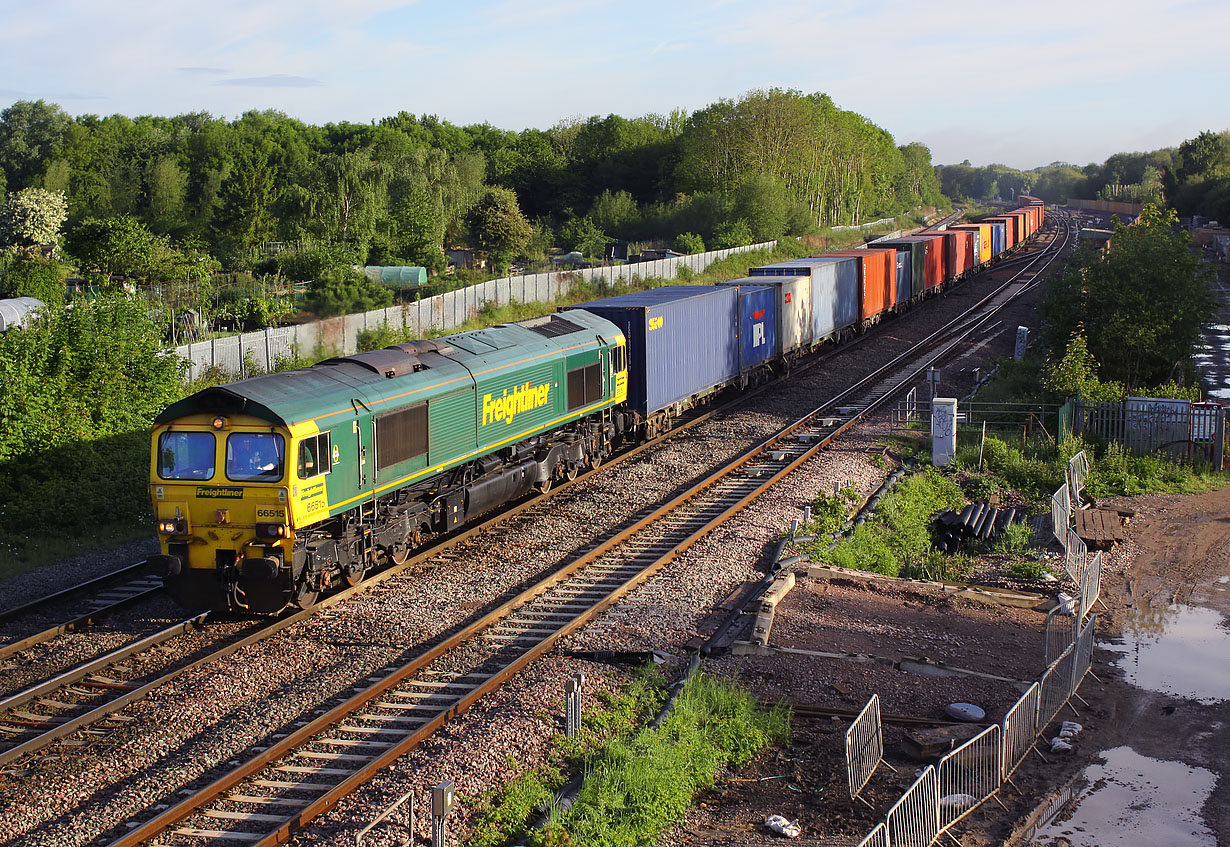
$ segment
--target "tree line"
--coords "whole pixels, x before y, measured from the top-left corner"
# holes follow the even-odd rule
[[[552,246],[598,256],[609,240],[663,241],[691,249],[731,246],[896,214],[944,202],[925,145],[897,145],[890,134],[861,116],[838,108],[827,95],[770,89],[719,102],[693,113],[565,119],[549,129],[502,130],[485,123],[465,126],[405,112],[367,124],[336,123],[314,126],[275,111],[250,111],[231,121],[200,112],[171,117],[71,116],[53,102],[21,100],[0,112],[0,195],[10,198],[0,216],[0,239],[10,246],[51,241],[27,211],[62,197],[63,252],[77,272],[106,280],[118,275],[139,282],[203,279],[220,270],[292,274],[309,265],[314,272],[356,265],[422,265],[437,273],[446,269],[445,246],[478,247],[500,268],[520,257],[543,257]],[[273,260],[260,249],[271,242],[297,245],[301,253]]]
[[[1093,163],[1080,167],[1060,161],[1026,171],[995,164],[976,168],[968,162],[937,167],[941,189],[949,198],[973,200],[1016,197],[1022,194],[1033,194],[1048,202],[1062,204],[1072,199],[1095,199],[1171,206],[1182,216],[1199,215],[1220,220],[1230,220],[1230,132],[1205,131],[1177,145],[1147,152],[1119,152],[1100,163]]]

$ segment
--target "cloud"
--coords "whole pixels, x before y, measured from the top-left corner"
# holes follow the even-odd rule
[[[212,67],[177,67],[175,70],[185,74],[202,75],[219,75],[228,73],[227,69]]]
[[[272,88],[307,88],[325,85],[319,80],[305,77],[282,74],[274,74],[266,76],[230,79],[217,81],[212,85],[223,86],[261,87]]]

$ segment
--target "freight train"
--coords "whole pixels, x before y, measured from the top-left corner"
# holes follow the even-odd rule
[[[593,301],[539,318],[330,359],[308,368],[256,377],[205,389],[168,407],[156,418],[151,443],[150,492],[162,550],[149,561],[174,599],[183,606],[271,614],[292,606],[310,606],[322,592],[362,580],[371,569],[403,561],[429,536],[447,533],[513,500],[599,465],[623,443],[646,440],[670,429],[679,415],[727,388],[748,386],[781,372],[817,345],[847,337],[939,290],[1028,239],[1042,225],[1043,209],[1038,203],[977,224],[878,242],[862,248],[750,269],[748,277],[713,286],[670,286]]]

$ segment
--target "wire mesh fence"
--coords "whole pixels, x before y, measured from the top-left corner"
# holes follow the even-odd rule
[[[845,740],[848,780],[851,799],[855,799],[871,778],[875,770],[883,758],[884,751],[879,694],[873,694],[867,704],[846,732]]]

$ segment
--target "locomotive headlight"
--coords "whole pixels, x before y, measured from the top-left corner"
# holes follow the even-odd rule
[[[261,538],[270,539],[279,539],[287,537],[287,527],[279,523],[257,523],[255,527],[256,535]]]
[[[188,533],[187,521],[181,518],[180,519],[164,520],[159,522],[158,527],[160,533],[172,535],[183,535]]]
[[[227,419],[223,416],[217,416],[212,419],[211,424],[212,428],[219,431],[224,429],[227,424]]]

